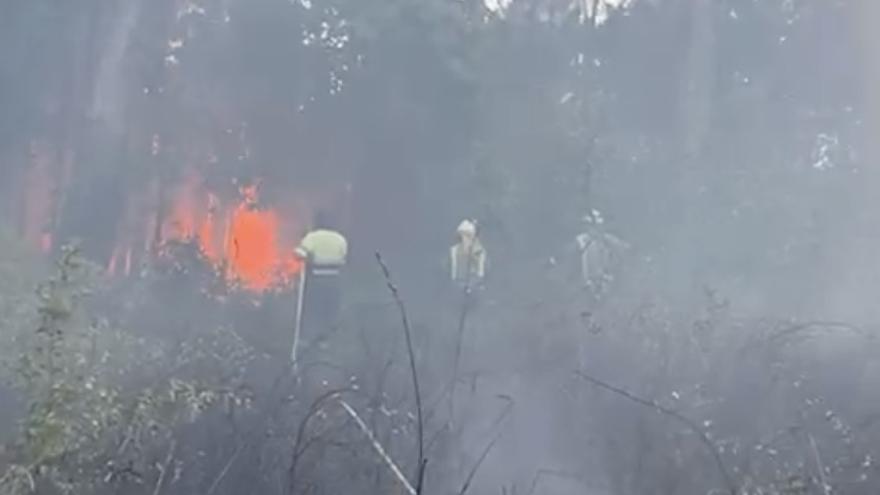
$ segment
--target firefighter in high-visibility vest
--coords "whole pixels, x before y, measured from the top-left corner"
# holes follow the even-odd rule
[[[612,234],[606,231],[604,227],[604,220],[600,212],[594,209],[583,217],[584,229],[575,239],[577,249],[580,255],[580,273],[584,287],[592,292],[594,296],[598,297],[604,294],[613,280],[613,273],[622,252],[630,249],[630,245]]]
[[[310,333],[326,329],[335,324],[341,300],[341,273],[346,263],[348,252],[348,242],[342,234],[333,228],[332,222],[326,213],[320,211],[316,216],[313,229],[305,235],[296,251],[298,256],[304,261],[304,270],[302,274],[300,291],[301,297],[297,316],[302,326]]]
[[[457,229],[459,240],[450,250],[450,274],[452,282],[465,289],[481,288],[486,277],[487,261],[487,253],[477,234],[477,226],[475,221],[465,219],[459,225]]]

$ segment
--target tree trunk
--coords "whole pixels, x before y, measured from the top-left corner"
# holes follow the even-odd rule
[[[710,129],[716,81],[716,40],[712,0],[693,0],[685,2],[689,7],[686,11],[690,17],[689,22],[690,34],[685,66],[682,101],[683,107],[683,143],[686,156],[698,159],[702,151]]]
[[[684,230],[677,236],[684,245],[678,247],[678,252],[690,252],[694,246],[702,246],[705,234],[700,209],[712,172],[706,159],[705,150],[712,126],[713,100],[715,96],[716,66],[714,4],[713,0],[686,0],[678,5],[687,19],[688,36],[683,67],[680,99],[681,103],[680,125],[681,139],[681,158],[675,169],[679,171],[679,181],[683,203],[682,220],[681,226]],[[688,262],[692,269],[691,273],[682,273],[697,283],[702,276],[699,264]]]

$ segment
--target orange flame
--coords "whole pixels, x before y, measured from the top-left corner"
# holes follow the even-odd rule
[[[286,209],[265,207],[260,204],[259,183],[240,187],[238,198],[227,202],[206,187],[200,175],[193,170],[175,187],[168,209],[160,208],[161,192],[159,180],[151,180],[143,190],[131,193],[117,227],[116,240],[106,264],[107,274],[129,276],[141,260],[154,254],[154,248],[174,241],[194,243],[203,256],[226,281],[249,291],[261,292],[289,284],[303,268],[294,253],[299,233],[296,217]],[[56,175],[51,146],[40,140],[32,142],[30,161],[21,189],[19,216],[22,235],[34,248],[48,254],[54,247],[53,211],[60,206],[59,192],[69,181],[72,171],[72,157],[65,157],[61,172]],[[154,138],[154,151],[158,144]]]
[[[239,283],[244,289],[260,292],[285,284],[299,272],[301,266],[294,254],[295,244],[285,243],[283,233],[287,226],[278,211],[258,207],[258,184],[239,188],[241,197],[237,204],[224,206],[215,194],[203,189],[199,176],[191,173],[180,187],[173,203],[170,215],[162,229],[162,242],[177,241],[196,242],[202,255],[218,269],[225,266],[224,276],[228,282]]]

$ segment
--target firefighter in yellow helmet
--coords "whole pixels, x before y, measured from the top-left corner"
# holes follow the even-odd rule
[[[312,230],[305,235],[296,251],[298,256],[304,261],[304,270],[301,277],[300,298],[297,317],[303,328],[313,335],[320,330],[326,330],[335,323],[339,309],[341,297],[341,274],[346,262],[348,251],[348,242],[342,234],[334,229],[327,213],[318,211]]]
[[[466,289],[481,288],[486,275],[487,261],[487,253],[478,236],[476,221],[465,219],[458,225],[457,232],[459,240],[450,250],[450,273],[452,282]]]

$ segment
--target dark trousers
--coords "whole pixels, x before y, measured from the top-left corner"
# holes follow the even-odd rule
[[[316,274],[312,271],[308,275],[305,285],[302,322],[305,341],[315,341],[320,339],[322,335],[331,331],[337,322],[340,303],[340,283],[338,274]]]

